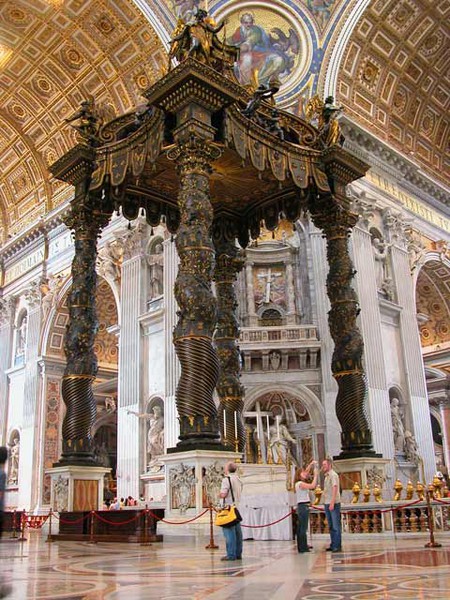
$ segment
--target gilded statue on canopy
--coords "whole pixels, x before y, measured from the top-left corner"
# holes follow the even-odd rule
[[[239,54],[239,50],[221,41],[217,34],[225,28],[225,21],[217,25],[204,9],[197,9],[194,13],[190,14],[187,21],[180,16],[170,41],[169,60],[169,70],[173,58],[181,62],[191,57],[220,71],[227,67],[231,69]]]
[[[328,96],[324,103],[317,94],[307,102],[305,110],[305,115],[308,121],[312,121],[313,119],[317,119],[317,124],[319,131],[319,136],[325,148],[337,145],[342,146],[345,140],[341,130],[337,116],[343,111],[342,107],[335,105],[333,96]]]

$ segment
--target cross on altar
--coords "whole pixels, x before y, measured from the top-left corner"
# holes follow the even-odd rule
[[[265,462],[267,462],[266,439],[264,432],[264,422],[263,417],[266,417],[267,439],[269,439],[270,432],[269,431],[269,418],[273,416],[271,412],[267,411],[262,411],[260,406],[260,402],[258,400],[256,403],[256,411],[248,411],[243,413],[243,417],[256,417],[257,431],[258,440],[261,446],[261,454]]]
[[[256,276],[260,279],[267,279],[265,286],[265,291],[264,295],[263,304],[269,304],[270,302],[271,289],[271,285],[275,280],[275,278],[282,276],[283,272],[273,272],[270,266],[266,273],[261,273]]]

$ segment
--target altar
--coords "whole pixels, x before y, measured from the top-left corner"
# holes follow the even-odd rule
[[[295,496],[294,492],[286,492],[257,495],[242,495],[239,510],[242,516],[242,531],[244,540],[252,539],[255,540],[281,540],[285,541],[293,539],[293,518],[292,514],[285,518],[296,505]],[[261,526],[273,523],[273,525],[266,527]]]

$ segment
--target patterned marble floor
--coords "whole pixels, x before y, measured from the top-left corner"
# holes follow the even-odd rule
[[[131,544],[97,544],[62,542],[47,544],[39,532],[31,532],[26,542],[5,539],[0,544],[1,579],[12,587],[10,600],[139,600],[143,599],[176,600],[398,600],[450,599],[450,534],[440,536],[441,549],[424,549],[426,538],[419,536],[406,539],[374,538],[344,539],[345,547],[342,553],[332,554],[325,551],[327,536],[318,536],[313,540],[314,551],[306,555],[297,554],[294,542],[245,542],[243,562],[226,563],[220,561],[224,548],[223,538],[218,539],[220,550],[205,550],[206,539],[166,536],[164,543],[147,547]]]

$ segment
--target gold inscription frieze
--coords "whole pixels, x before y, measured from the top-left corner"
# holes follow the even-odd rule
[[[441,215],[424,204],[403,191],[397,186],[389,180],[370,170],[366,175],[368,180],[381,190],[386,192],[401,202],[404,207],[422,218],[446,231],[450,231],[450,220]]]

